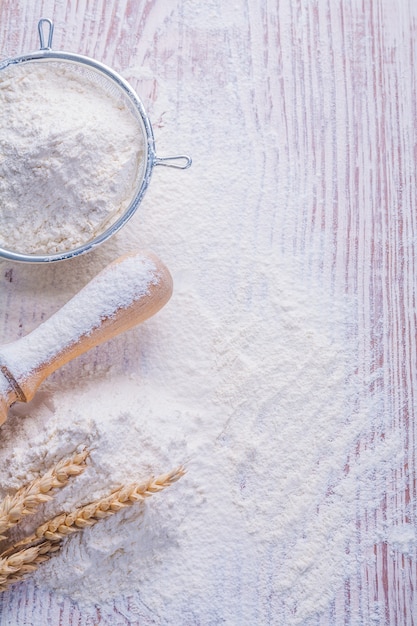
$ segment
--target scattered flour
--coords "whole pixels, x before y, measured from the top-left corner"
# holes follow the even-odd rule
[[[105,230],[128,206],[133,197],[143,157],[144,146],[137,122],[124,104],[107,93],[104,88],[68,64],[32,62],[8,66],[0,72],[0,105],[2,112],[0,123],[0,246],[18,253],[47,254],[71,250],[87,242]]]
[[[77,448],[87,445],[92,450],[88,469],[60,493],[35,520],[25,521],[23,531],[47,517],[100,496],[120,484],[169,470],[184,461],[189,473],[180,481],[142,506],[137,505],[67,540],[61,554],[43,565],[33,577],[34,584],[79,602],[84,617],[99,603],[103,612],[114,597],[136,593],[143,603],[140,614],[150,616],[156,624],[231,624],[250,623],[299,624],[328,608],[346,578],[357,569],[358,506],[369,514],[378,507],[385,485],[387,461],[394,462],[402,449],[395,437],[358,451],[358,441],[370,435],[372,407],[360,404],[360,383],[349,369],[350,356],[343,338],[343,314],[319,294],[313,295],[279,259],[270,255],[254,278],[261,282],[267,275],[270,293],[261,311],[229,313],[220,319],[210,315],[198,295],[198,289],[180,274],[174,281],[177,287],[172,300],[149,324],[110,344],[101,360],[113,365],[92,367],[93,356],[83,357],[46,382],[31,405],[16,405],[2,429],[1,464],[3,468],[2,492],[13,489]],[[262,588],[271,597],[265,606],[259,593]],[[134,363],[136,357],[141,365],[123,370],[122,363]],[[376,481],[375,466],[383,469]],[[333,322],[325,324],[331,310]],[[71,369],[79,379],[72,382]]]
[[[29,580],[0,598],[4,619],[19,614],[24,624],[35,614],[59,624],[155,624],[159,626],[296,626],[384,624],[385,607],[373,601],[373,565],[382,542],[406,555],[417,547],[415,533],[403,520],[381,519],[381,501],[388,496],[394,470],[404,465],[402,439],[383,422],[393,405],[378,395],[378,367],[358,353],[359,306],[328,293],[334,272],[344,273],[343,256],[349,250],[343,224],[338,224],[337,267],[332,219],[307,230],[321,203],[330,202],[319,183],[310,150],[301,151],[303,118],[291,128],[285,125],[286,114],[308,86],[301,68],[311,66],[312,47],[306,45],[304,62],[295,67],[290,54],[282,59],[282,80],[289,90],[269,108],[271,83],[262,52],[251,57],[243,31],[263,41],[265,32],[233,3],[209,2],[204,10],[188,0],[181,7],[150,11],[146,31],[184,44],[184,79],[178,83],[177,60],[150,54],[132,60],[131,77],[137,76],[148,89],[150,118],[157,120],[157,145],[167,150],[181,138],[183,148],[193,156],[193,166],[185,176],[169,170],[154,183],[140,211],[120,234],[95,252],[57,268],[31,268],[2,264],[2,336],[10,342],[42,321],[98,265],[142,244],[157,251],[174,275],[174,295],[165,308],[144,325],[77,359],[47,380],[29,405],[15,405],[1,431],[2,494],[13,490],[79,447],[87,445],[92,451],[87,470],[54,498],[34,520],[27,519],[23,528],[108,492],[113,487],[185,464],[188,474],[167,490],[68,539],[61,553],[42,566]],[[318,133],[331,128],[325,110],[313,124]],[[201,41],[199,49],[179,25],[191,24]],[[335,188],[333,163],[327,172],[326,192]],[[309,22],[298,21],[296,32],[310,38]],[[348,599],[360,605],[357,615],[345,615]],[[280,25],[282,35],[293,37],[293,21]],[[288,1],[279,16],[290,14]],[[365,588],[365,599],[353,593]]]
[[[401,555],[408,556],[412,556],[414,552],[417,542],[417,534],[415,526],[410,523],[401,523],[389,527],[386,532],[384,538],[389,546],[394,556],[396,551]]]

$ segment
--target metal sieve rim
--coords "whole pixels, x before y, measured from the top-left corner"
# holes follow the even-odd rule
[[[90,67],[94,70],[104,75],[119,87],[128,98],[138,116],[145,141],[145,161],[140,186],[127,208],[114,223],[101,233],[86,243],[67,251],[50,254],[26,254],[13,251],[0,247],[0,258],[16,261],[36,263],[59,261],[79,256],[92,250],[118,232],[135,213],[149,185],[154,165],[162,165],[179,169],[186,169],[191,166],[192,160],[188,155],[180,155],[165,157],[157,157],[155,150],[155,143],[152,126],[142,102],[130,84],[118,73],[106,65],[96,60],[86,56],[64,51],[52,51],[50,47],[52,42],[53,24],[51,20],[43,18],[38,23],[39,36],[41,47],[38,51],[3,60],[0,64],[0,71],[14,64],[27,63],[35,61],[62,61]],[[43,26],[45,22],[49,27],[48,45],[44,46]]]

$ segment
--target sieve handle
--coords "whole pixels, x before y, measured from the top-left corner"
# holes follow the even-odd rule
[[[38,29],[40,44],[40,50],[50,50],[52,46],[53,32],[54,30],[53,21],[47,18],[41,18],[38,23]],[[45,45],[44,26],[46,26],[47,30],[47,45]]]
[[[159,311],[170,299],[172,292],[172,278],[168,269],[156,255],[149,251],[138,251],[121,257],[105,268],[59,310],[28,334],[0,348],[0,425],[6,420],[9,407],[17,401],[24,402],[31,400],[42,382],[59,368],[78,356],[144,321]],[[140,277],[144,264],[150,266],[149,276]]]
[[[184,170],[189,168],[192,163],[192,158],[186,155],[176,155],[178,156],[160,157],[155,157],[154,161],[154,165],[160,165]]]

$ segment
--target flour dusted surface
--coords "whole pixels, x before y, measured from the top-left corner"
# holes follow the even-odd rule
[[[77,601],[86,613],[95,602],[104,607],[111,597],[138,591],[150,614],[159,616],[157,624],[180,624],[187,614],[189,624],[200,615],[205,625],[225,616],[227,624],[237,624],[258,613],[256,590],[273,580],[272,610],[283,620],[270,623],[299,624],[327,607],[347,575],[356,569],[356,557],[345,550],[357,540],[355,520],[359,484],[361,507],[372,512],[384,487],[384,472],[376,484],[372,477],[375,467],[382,468],[399,453],[398,441],[389,439],[374,448],[371,455],[361,452],[346,473],[346,463],[356,447],[358,438],[367,434],[371,407],[357,405],[356,381],[349,376],[349,360],[338,324],[344,318],[338,309],[306,290],[276,257],[269,257],[256,277],[262,284],[266,267],[271,295],[261,311],[237,315],[232,312],[218,321],[203,307],[196,290],[178,275],[174,297],[155,320],[148,335],[143,328],[110,349],[114,366],[95,371],[87,358],[76,388],[65,384],[65,371],[59,384],[49,380],[33,406],[16,406],[5,425],[0,461],[9,474],[3,478],[3,489],[12,488],[80,445],[91,448],[90,467],[48,505],[43,517],[88,501],[121,484],[164,471],[185,461],[189,473],[175,485],[146,503],[102,522],[67,541],[61,554],[43,565],[33,577],[36,584]],[[125,357],[130,361],[137,350],[142,354],[140,372],[117,373]],[[245,586],[237,594],[234,585],[237,570]],[[339,322],[324,326],[329,309]]]
[[[144,144],[139,125],[125,105],[108,94],[102,86],[68,64],[57,62],[32,62],[9,66],[0,72],[0,105],[2,112],[0,123],[0,246],[16,252],[45,254],[66,251],[82,245],[102,232],[126,209],[133,197],[143,158]]]
[[[416,550],[415,533],[384,504],[402,496],[391,492],[390,474],[404,468],[401,433],[389,427],[399,395],[381,397],[382,380],[379,360],[372,362],[371,343],[378,344],[379,310],[372,321],[355,301],[340,302],[341,290],[363,300],[383,281],[364,264],[380,215],[365,212],[366,189],[353,181],[370,173],[355,167],[354,144],[366,136],[343,115],[344,103],[330,98],[333,80],[327,73],[330,61],[357,61],[363,39],[371,64],[373,39],[363,38],[364,10],[358,6],[350,26],[336,5],[280,2],[276,23],[269,22],[269,55],[255,54],[249,40],[263,42],[266,34],[254,17],[254,3],[197,3],[184,0],[181,14],[170,4],[165,13],[151,12],[148,31],[170,43],[181,23],[184,80],[179,84],[175,58],[144,56],[145,43],[124,75],[152,94],[150,116],[157,121],[157,144],[167,150],[178,142],[193,156],[193,166],[185,176],[160,168],[139,213],[123,231],[92,256],[58,268],[13,268],[13,283],[4,275],[2,295],[9,319],[4,331],[8,340],[34,327],[99,266],[140,243],[155,249],[174,274],[174,295],[166,307],[145,325],[71,364],[46,383],[31,406],[16,406],[2,430],[1,463],[6,469],[3,488],[12,490],[80,444],[92,447],[90,468],[44,514],[106,493],[111,486],[185,463],[189,473],[165,492],[68,540],[62,554],[43,566],[32,579],[2,597],[3,614],[14,616],[16,606],[49,618],[55,606],[56,623],[81,625],[127,623],[192,626],[387,625],[384,606],[375,601],[376,551],[401,549],[397,581],[414,569],[403,569],[403,557]],[[317,32],[311,17],[322,11],[341,21],[348,37],[332,56],[325,40],[334,34],[328,22]],[[351,114],[362,104],[364,116],[369,109],[360,85]],[[279,52],[279,72],[271,74],[265,64]],[[330,100],[321,101],[318,81],[322,81]],[[305,103],[315,109],[307,119],[301,114]],[[270,102],[271,90],[282,95]],[[343,131],[333,143],[335,127]],[[352,614],[344,613],[349,598]],[[364,215],[370,227],[362,231]],[[273,38],[278,26],[282,40]],[[11,293],[14,307],[6,308]]]

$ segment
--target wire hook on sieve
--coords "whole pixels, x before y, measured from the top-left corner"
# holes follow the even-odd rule
[[[53,23],[50,19],[46,18],[41,18],[38,23],[38,29],[40,44],[40,50],[50,50],[52,46],[53,32],[54,28]],[[47,45],[45,45],[44,28],[45,24],[49,29],[47,33],[48,34],[47,39]]]
[[[154,161],[154,165],[160,165],[174,168],[179,169],[187,169],[191,166],[192,160],[189,156],[185,155],[175,155],[177,156],[163,157],[155,157]]]

